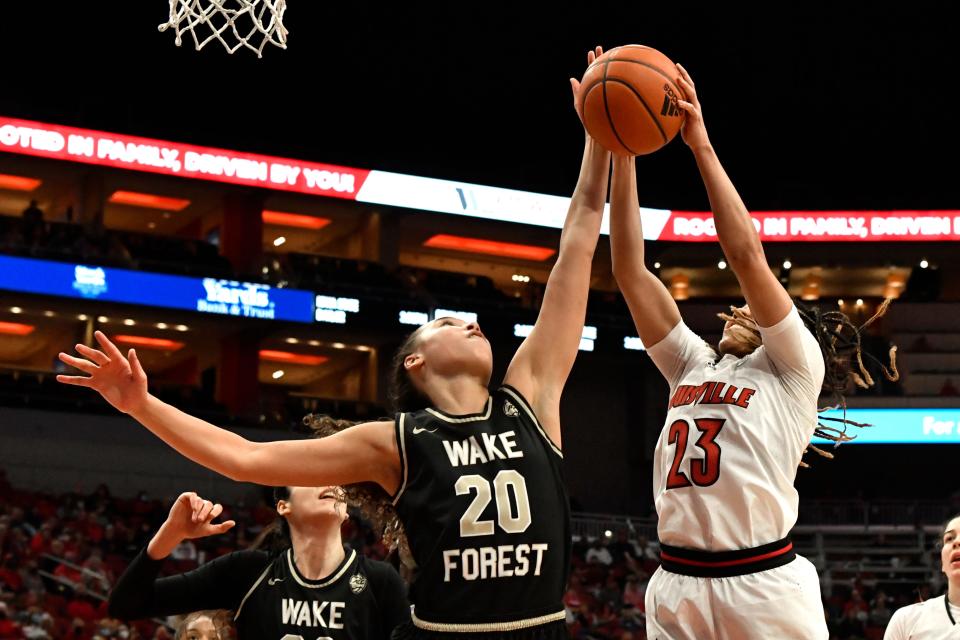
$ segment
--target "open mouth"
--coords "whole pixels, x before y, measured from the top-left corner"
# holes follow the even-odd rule
[[[953,553],[950,559],[950,563],[955,566],[960,567],[960,551]]]
[[[325,500],[327,499],[335,501],[337,500],[337,496],[335,491],[326,491],[320,495],[318,499],[321,500]]]

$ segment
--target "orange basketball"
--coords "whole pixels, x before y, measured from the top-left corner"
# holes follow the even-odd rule
[[[588,67],[583,77],[576,101],[576,107],[589,134],[604,147],[616,153],[634,155],[649,154],[661,148],[675,137],[681,126],[684,113],[677,104],[677,100],[686,98],[676,81],[678,72],[674,63],[662,53],[652,48],[640,45],[625,45],[606,52]]]

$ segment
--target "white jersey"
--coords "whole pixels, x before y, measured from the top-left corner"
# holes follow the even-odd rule
[[[892,617],[888,625],[883,640],[960,640],[960,624],[954,625],[950,618],[960,622],[960,607],[950,604],[950,615],[948,615],[945,595],[907,606],[897,610]]]
[[[763,345],[742,359],[728,354],[718,360],[716,352],[682,322],[647,352],[670,385],[670,403],[666,423],[657,443],[654,461],[654,488],[660,541],[671,546],[709,551],[723,551],[753,548],[784,539],[797,521],[798,495],[794,483],[799,461],[817,426],[817,401],[825,371],[820,347],[794,308],[780,323],[761,330]]]

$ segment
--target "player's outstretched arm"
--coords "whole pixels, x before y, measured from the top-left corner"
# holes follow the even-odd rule
[[[148,393],[146,375],[133,348],[125,355],[99,330],[95,335],[102,351],[79,344],[75,347],[82,358],[60,353],[60,360],[87,375],[83,376],[57,375],[58,382],[94,389],[115,408],[129,415],[181,454],[199,464],[234,480],[273,486],[312,486],[341,485],[367,481],[377,482],[390,494],[399,486],[400,463],[392,422],[374,422],[362,424],[326,438],[290,441],[254,442],[185,413]]]
[[[678,65],[678,82],[686,96],[686,100],[679,100],[678,104],[686,113],[681,131],[684,142],[689,146],[694,155],[709,197],[719,241],[727,261],[737,278],[754,319],[760,327],[771,327],[784,319],[794,306],[790,296],[768,266],[759,235],[749,213],[732,182],[722,166],[707,134],[701,107],[692,78],[682,65]]]
[[[539,314],[534,328],[518,349],[507,371],[505,382],[517,388],[531,403],[549,437],[557,446],[561,444],[559,402],[563,387],[576,359],[583,330],[590,285],[592,262],[599,236],[606,198],[611,154],[586,134],[579,178],[571,200],[561,236],[559,255],[549,276]],[[588,64],[603,52],[598,48],[588,53]],[[570,80],[575,95],[578,87],[576,79]]]
[[[644,243],[638,198],[635,159],[629,156],[615,155],[613,161],[613,172],[611,192],[611,233],[610,237],[613,273],[630,311],[642,343],[648,347],[658,343],[682,320],[679,310],[669,291],[657,276],[646,268],[644,254]]]

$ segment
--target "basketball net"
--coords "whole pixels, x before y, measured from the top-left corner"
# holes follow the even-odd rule
[[[286,0],[169,0],[170,10],[169,21],[159,26],[161,33],[172,27],[176,36],[176,45],[181,47],[183,35],[187,32],[193,39],[197,51],[213,40],[219,41],[230,54],[245,46],[261,57],[267,43],[286,49],[287,30],[281,21],[286,7]]]

